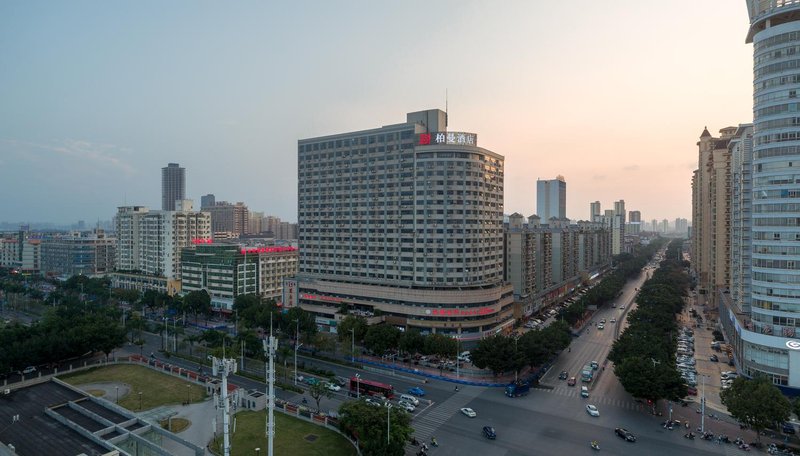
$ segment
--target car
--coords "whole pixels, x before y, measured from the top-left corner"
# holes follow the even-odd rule
[[[590,364],[593,370],[597,370],[599,367],[599,363],[596,361],[591,361]]]
[[[408,389],[408,393],[417,396],[421,397],[425,396],[425,392],[422,388],[418,387],[413,387]]]
[[[629,442],[634,442],[636,441],[636,437],[630,432],[624,428],[617,428],[616,427],[615,432],[619,437],[624,439]]]
[[[604,325],[603,324],[599,324],[598,326],[597,324],[597,328],[598,330],[602,330],[604,329]]]
[[[795,428],[794,427],[791,423],[785,422],[783,422],[781,428],[782,426],[782,432],[786,434],[795,434],[796,432]]]
[[[495,440],[496,438],[496,433],[493,427],[489,426],[484,426],[483,429],[483,433],[486,438],[491,440]]]
[[[568,386],[575,386],[576,384],[576,377],[573,376],[572,378],[571,376],[567,382]]]
[[[473,418],[477,416],[476,412],[471,408],[466,407],[460,409],[461,413],[462,413],[468,417]]]
[[[369,405],[377,407],[381,407],[381,403],[376,399],[371,398],[367,397],[369,398],[365,398],[365,403]]]
[[[694,396],[697,396],[698,392],[696,388],[696,387],[687,386],[687,394]]]
[[[399,403],[398,401],[398,406],[404,409],[408,412],[410,413],[415,411],[416,407],[412,404],[409,403],[405,401],[400,401]]]
[[[33,373],[37,371],[36,367],[34,366],[27,366],[26,368],[22,370],[22,374],[25,375]]]
[[[596,406],[591,404],[587,404],[589,405],[586,405],[586,410],[589,415],[595,417],[599,417],[600,413]]]
[[[330,382],[326,384],[326,388],[331,391],[337,392],[341,390],[341,387],[338,385]]]
[[[588,398],[589,396],[589,392],[588,387],[584,386],[581,386],[581,397]]]
[[[568,371],[564,370],[565,371],[561,371],[561,372],[559,375],[559,379],[561,380],[565,380],[567,379],[569,375],[568,376]]]
[[[613,318],[608,321],[611,323],[615,323],[616,321],[617,320]]]
[[[313,386],[319,383],[319,381],[317,378],[313,377],[308,377],[305,379],[305,383],[310,386]]]

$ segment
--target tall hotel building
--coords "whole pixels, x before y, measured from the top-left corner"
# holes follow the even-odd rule
[[[548,224],[551,218],[566,219],[566,182],[563,176],[559,175],[555,179],[549,180],[545,180],[537,179],[537,213],[543,224]]]
[[[750,224],[751,238],[739,240],[734,246],[741,248],[741,242],[752,244],[751,258],[742,257],[739,261],[750,262],[751,287],[734,292],[744,301],[733,304],[725,293],[719,297],[725,308],[720,308],[720,319],[737,361],[737,368],[749,376],[759,373],[767,374],[776,385],[793,389],[800,388],[800,340],[796,333],[800,320],[800,184],[800,174],[797,170],[800,159],[800,80],[800,0],[749,0],[747,4],[751,24],[745,41],[754,45],[754,122],[752,140],[752,201],[733,201],[737,204],[749,204],[752,208],[752,219],[743,221],[743,228]],[[747,266],[734,263],[734,273]],[[743,180],[737,187],[750,185],[743,175]]]
[[[169,163],[167,167],[162,168],[162,210],[167,211],[176,211],[176,201],[185,200],[185,168],[180,167],[178,163]]]
[[[342,306],[371,317],[370,323],[384,322],[400,327],[475,340],[512,325],[513,287],[503,282],[503,156],[477,146],[476,134],[446,131],[446,115],[441,109],[408,113],[406,122],[374,129],[301,140],[298,144],[298,187],[299,270],[296,284],[287,284],[290,294],[284,293],[284,305],[297,305],[316,314],[318,325],[334,330]]]

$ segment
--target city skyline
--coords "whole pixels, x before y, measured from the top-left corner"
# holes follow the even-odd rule
[[[691,218],[689,183],[696,159],[695,144],[705,125],[712,132],[752,120],[749,73],[753,53],[736,24],[747,23],[746,10],[683,2],[660,5],[658,20],[642,2],[546,4],[510,3],[501,9],[477,2],[424,4],[428,21],[419,20],[417,7],[396,11],[380,5],[282,5],[280,9],[256,4],[224,5],[183,3],[110,5],[87,1],[82,8],[49,3],[46,10],[29,3],[0,5],[0,59],[9,70],[0,76],[0,179],[16,196],[0,202],[1,221],[69,223],[110,219],[120,205],[160,206],[160,169],[173,161],[186,168],[186,197],[196,202],[207,193],[296,221],[297,199],[296,163],[292,158],[299,139],[395,123],[397,112],[448,107],[449,130],[479,132],[481,144],[507,157],[505,213],[535,214],[536,179],[562,175],[570,183],[566,216],[577,221],[587,219],[586,205],[599,199],[605,209],[621,198],[649,219]],[[388,24],[403,24],[403,33],[383,34],[387,22],[370,19],[389,16]],[[360,28],[339,28],[331,16],[363,24]],[[417,43],[407,37],[423,34],[427,40]],[[626,27],[605,27],[612,22]]]

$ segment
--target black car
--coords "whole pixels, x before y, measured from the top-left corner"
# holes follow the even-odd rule
[[[782,432],[786,434],[794,434],[797,432],[796,431],[794,427],[791,423],[786,423],[786,422],[782,424]]]
[[[624,439],[629,442],[635,442],[636,438],[632,433],[627,430],[623,428],[617,428],[616,427],[615,432],[619,437]]]
[[[709,359],[713,362],[718,362],[719,360],[718,356],[716,355],[711,355]]]
[[[485,437],[492,440],[496,439],[496,433],[494,429],[492,427],[488,426],[484,426],[483,428],[483,432]]]
[[[561,373],[559,375],[559,379],[562,380],[566,380],[568,377],[568,372],[566,371],[561,371]]]

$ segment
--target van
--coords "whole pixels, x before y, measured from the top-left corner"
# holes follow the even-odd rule
[[[581,386],[581,397],[588,398],[589,396],[589,391],[587,386]]]
[[[419,401],[417,397],[407,394],[401,394],[400,397],[400,401],[403,401],[408,402],[414,405],[415,406],[419,405]]]

